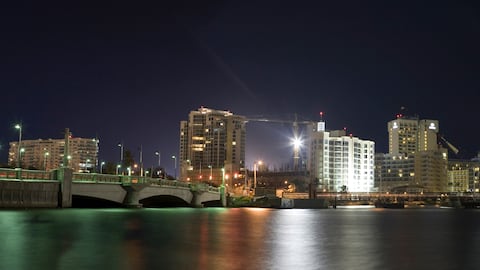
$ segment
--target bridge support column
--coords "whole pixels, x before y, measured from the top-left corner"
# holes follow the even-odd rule
[[[193,196],[191,201],[191,205],[194,207],[200,208],[204,206],[201,199],[201,194],[204,192],[200,191],[195,191],[193,190],[191,191]]]
[[[63,167],[64,168],[60,168],[55,171],[55,178],[59,181],[60,185],[58,196],[58,207],[63,208],[68,208],[72,207],[72,187],[73,171],[71,168]]]
[[[227,206],[227,202],[225,186],[223,184],[220,188],[220,198],[221,204],[224,208],[225,207]]]
[[[141,208],[142,206],[142,204],[140,204],[139,199],[140,194],[139,194],[141,189],[143,189],[143,186],[139,188],[136,186],[125,186],[123,187],[127,192],[127,193],[124,200],[124,204],[126,207],[133,208]]]

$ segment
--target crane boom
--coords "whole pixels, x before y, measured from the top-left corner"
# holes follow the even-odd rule
[[[457,154],[459,153],[459,149],[457,148],[449,142],[442,136],[440,136],[441,140],[445,142],[445,143],[450,149],[453,153]]]

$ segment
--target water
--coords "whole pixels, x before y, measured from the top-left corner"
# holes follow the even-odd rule
[[[196,209],[185,208],[163,209],[60,209],[38,210],[0,210],[0,269],[208,269],[403,269],[477,269],[480,262],[480,210],[418,209],[270,209],[244,208],[229,209],[215,208]]]

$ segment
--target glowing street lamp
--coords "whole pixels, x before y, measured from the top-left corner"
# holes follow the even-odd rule
[[[121,168],[121,166],[119,163],[116,167],[116,175],[120,174],[119,173],[119,169]]]
[[[174,155],[173,154],[171,158],[174,160],[174,175],[175,179],[177,179],[177,175],[176,173],[177,169],[176,169],[177,167],[176,156]]]
[[[105,163],[103,160],[100,165],[100,172],[102,175],[103,171],[103,167],[105,164]]]
[[[87,172],[89,164],[88,164],[90,161],[90,159],[86,159],[85,164],[85,172]]]
[[[158,167],[160,167],[161,161],[161,152],[160,151],[156,151],[155,154],[157,157],[158,155]]]
[[[212,165],[208,165],[208,168],[210,168],[210,173],[209,180],[212,180]]]
[[[46,165],[47,161],[46,163],[47,159],[48,155],[49,157],[49,152],[45,152],[44,155],[44,161],[43,168],[46,172]]]
[[[20,169],[21,166],[20,155],[21,148],[22,132],[22,126],[20,124],[16,124],[15,127],[15,128],[19,130],[18,148],[17,153],[17,165]]]

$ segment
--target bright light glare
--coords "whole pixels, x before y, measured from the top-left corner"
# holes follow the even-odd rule
[[[301,147],[302,145],[302,140],[299,138],[294,138],[292,141],[292,143],[295,149],[297,149]]]

